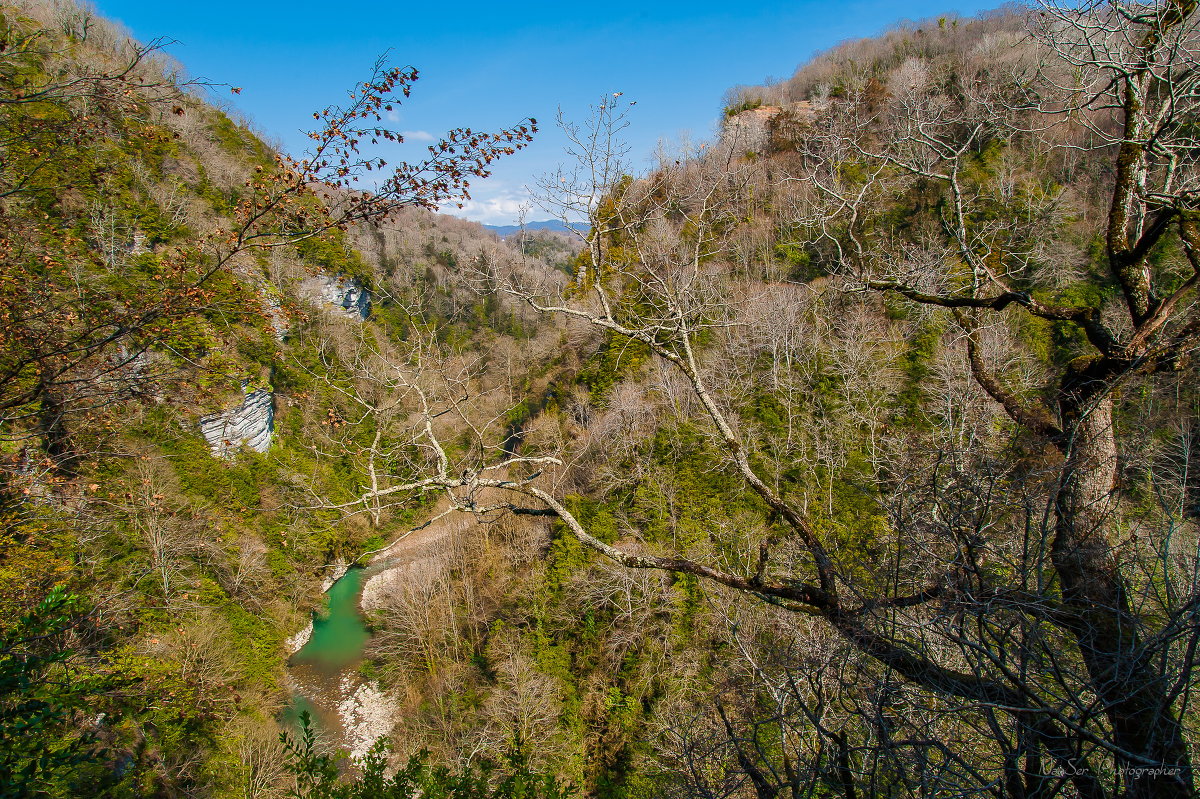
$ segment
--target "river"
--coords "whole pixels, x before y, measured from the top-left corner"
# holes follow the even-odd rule
[[[401,537],[379,553],[367,567],[352,567],[326,591],[326,612],[314,614],[311,632],[306,642],[287,661],[292,700],[283,720],[293,725],[300,712],[309,711],[330,743],[361,757],[378,737],[389,734],[400,713],[399,703],[373,680],[362,677],[359,669],[370,634],[362,612],[379,606],[388,592],[399,589],[398,582],[421,578],[441,566],[450,543],[449,536],[469,526],[469,521],[461,517],[453,521],[439,518],[434,524]]]

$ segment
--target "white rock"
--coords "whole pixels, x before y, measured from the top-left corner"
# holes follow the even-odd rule
[[[330,306],[349,317],[364,320],[370,315],[371,305],[371,295],[358,280],[342,276],[334,277],[326,275],[318,275],[305,279],[300,286],[300,296],[313,302]]]
[[[328,571],[327,575],[323,578],[321,590],[323,594],[328,591],[331,587],[349,571],[349,564],[343,559],[338,559],[326,567]]]
[[[289,655],[293,655],[300,651],[308,642],[312,635],[313,631],[313,622],[310,620],[308,624],[294,635],[285,640],[285,647]]]
[[[201,431],[211,448],[216,457],[229,457],[241,446],[245,446],[257,452],[266,452],[269,448],[273,433],[274,409],[273,393],[260,388],[245,395],[241,404],[235,408],[222,412],[201,417],[199,423]]]
[[[346,743],[352,758],[360,761],[379,739],[389,734],[395,725],[399,712],[399,706],[395,699],[386,693],[373,681],[357,684],[356,680],[346,675],[341,682],[342,699],[337,708],[341,720]]]
[[[275,293],[264,286],[260,291],[260,296],[264,312],[272,328],[276,340],[282,342],[289,331],[289,322],[281,303]]]

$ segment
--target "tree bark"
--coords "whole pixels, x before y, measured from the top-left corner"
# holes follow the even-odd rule
[[[76,452],[65,422],[66,410],[65,404],[58,399],[54,387],[43,382],[38,389],[39,404],[37,420],[39,433],[44,450],[60,474],[74,477],[79,458]]]
[[[1111,518],[1116,502],[1117,455],[1109,373],[1103,360],[1067,372],[1061,387],[1059,405],[1065,463],[1056,498],[1056,528],[1051,554],[1071,623],[1091,685],[1112,728],[1112,741],[1120,751],[1114,756],[1127,797],[1141,799],[1193,796],[1190,758],[1179,721],[1174,715],[1164,678],[1154,667],[1140,640],[1138,618],[1131,612],[1110,536]]]

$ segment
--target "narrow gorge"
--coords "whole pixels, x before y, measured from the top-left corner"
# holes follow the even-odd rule
[[[304,711],[312,713],[333,743],[360,760],[378,739],[388,735],[399,720],[401,702],[359,671],[371,635],[367,619],[379,609],[386,594],[402,589],[404,585],[433,579],[443,567],[452,537],[463,534],[471,528],[469,521],[451,515],[407,533],[374,555],[364,565],[334,565],[330,567],[331,584],[325,591],[325,608],[314,612],[312,623],[289,640],[288,689],[294,697],[286,719]]]

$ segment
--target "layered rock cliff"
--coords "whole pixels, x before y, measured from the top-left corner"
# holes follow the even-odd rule
[[[225,411],[201,417],[199,423],[201,431],[216,457],[227,457],[242,446],[261,453],[269,449],[274,429],[274,400],[272,392],[264,389],[258,389],[245,395],[240,405]]]

